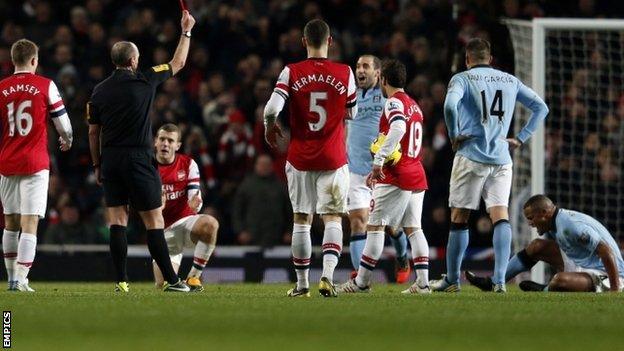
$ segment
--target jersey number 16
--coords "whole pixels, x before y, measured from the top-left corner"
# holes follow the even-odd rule
[[[8,132],[8,137],[13,137],[15,134],[15,130],[16,128],[20,136],[26,136],[31,131],[33,124],[33,118],[28,112],[24,111],[26,108],[30,108],[32,105],[32,101],[28,100],[23,100],[18,106],[15,112],[14,102],[7,104],[8,118],[9,127]]]

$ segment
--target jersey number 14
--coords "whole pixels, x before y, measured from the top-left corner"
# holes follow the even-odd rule
[[[505,112],[504,112],[502,107],[503,103],[502,91],[500,89],[495,92],[494,98],[489,109],[489,115],[498,117],[500,122],[502,123]],[[482,113],[482,123],[488,123],[488,118],[487,105],[486,100],[485,91],[481,91]]]

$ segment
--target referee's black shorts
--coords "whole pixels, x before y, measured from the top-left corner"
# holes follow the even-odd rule
[[[127,205],[138,211],[147,211],[162,207],[162,185],[153,150],[146,148],[135,148],[109,147],[102,150],[101,162],[102,178],[106,207],[113,207]]]

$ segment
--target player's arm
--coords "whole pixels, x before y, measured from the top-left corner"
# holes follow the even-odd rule
[[[357,92],[356,85],[354,75],[352,70],[349,66],[349,75],[347,91],[346,114],[346,119],[355,119],[357,114],[357,95],[356,90]]]
[[[193,210],[194,213],[198,213],[201,209],[203,202],[201,197],[200,180],[200,176],[199,169],[197,163],[192,159],[189,166],[188,175],[188,183],[186,188],[189,207]]]
[[[100,173],[100,160],[101,150],[100,145],[101,123],[100,119],[99,112],[94,104],[90,100],[86,107],[86,117],[89,124],[89,132],[88,130],[89,144],[90,151],[93,167],[95,168],[96,180],[98,184],[101,184]]]
[[[61,150],[66,151],[70,149],[73,141],[73,129],[64,104],[57,87],[53,81],[50,81],[48,96],[48,111],[56,130],[59,134],[60,138],[59,141],[61,145]]]
[[[604,266],[609,279],[610,285],[610,290],[613,291],[618,292],[620,288],[619,283],[619,278],[618,269],[614,253],[612,249],[604,241],[600,241],[597,246],[595,252],[600,258]]]
[[[272,147],[277,147],[277,136],[283,137],[281,129],[277,123],[277,117],[282,110],[289,96],[289,79],[290,71],[288,66],[283,69],[278,78],[274,90],[265,106],[264,113],[265,138],[267,143]]]
[[[470,138],[472,136],[466,135],[461,135],[459,131],[459,125],[458,106],[465,93],[465,88],[463,84],[463,80],[457,75],[450,80],[444,104],[444,114],[445,122],[450,140],[451,140],[453,151],[457,151],[459,148],[462,142]]]
[[[581,223],[575,223],[575,225],[569,227],[568,232],[578,246],[582,247],[592,254],[599,256],[604,266],[610,281],[610,286],[612,291],[619,291],[619,276],[614,254],[608,244],[602,240],[598,232],[591,226]]]
[[[169,63],[171,67],[172,71],[172,75],[174,75],[181,70],[184,66],[188,55],[190,44],[190,32],[196,22],[192,15],[185,9],[182,13],[181,25],[182,33],[172,59]],[[188,32],[188,36],[184,34]]]
[[[404,114],[404,107],[401,101],[394,98],[386,100],[385,111],[385,115],[388,120],[389,126],[389,130],[384,141],[379,150],[375,155],[373,161],[373,179],[383,178],[383,174],[381,170],[387,156],[391,154],[406,132],[406,118]]]
[[[521,143],[525,143],[537,129],[549,112],[549,108],[541,98],[537,94],[537,93],[519,81],[519,88],[517,96],[517,100],[526,107],[530,109],[532,113],[526,124],[516,136],[516,139]]]

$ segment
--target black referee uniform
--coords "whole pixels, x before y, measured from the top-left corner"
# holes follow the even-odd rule
[[[151,68],[144,73],[134,72],[128,69],[118,68],[110,76],[95,87],[87,107],[87,119],[90,124],[99,126],[101,130],[100,139],[101,154],[100,161],[101,173],[106,206],[113,207],[129,205],[137,211],[147,211],[158,209],[162,204],[162,187],[153,148],[153,140],[151,122],[148,116],[158,85],[172,76],[172,67],[168,64],[162,64]],[[168,283],[176,286],[177,291],[188,291],[188,287],[180,281],[171,264],[165,239],[163,229],[147,229],[147,242],[149,250]],[[117,283],[128,281],[126,263],[127,257],[127,239],[125,233],[125,225],[112,224],[110,228],[110,248],[115,270]]]
[[[89,123],[101,125],[101,170],[106,206],[111,207],[129,205],[137,211],[146,211],[155,209],[161,206],[161,182],[153,149],[153,138],[151,124],[148,116],[158,85],[173,75],[169,63],[150,68],[144,73],[135,73],[126,69],[116,69],[110,76],[95,87],[88,108],[87,116]]]

